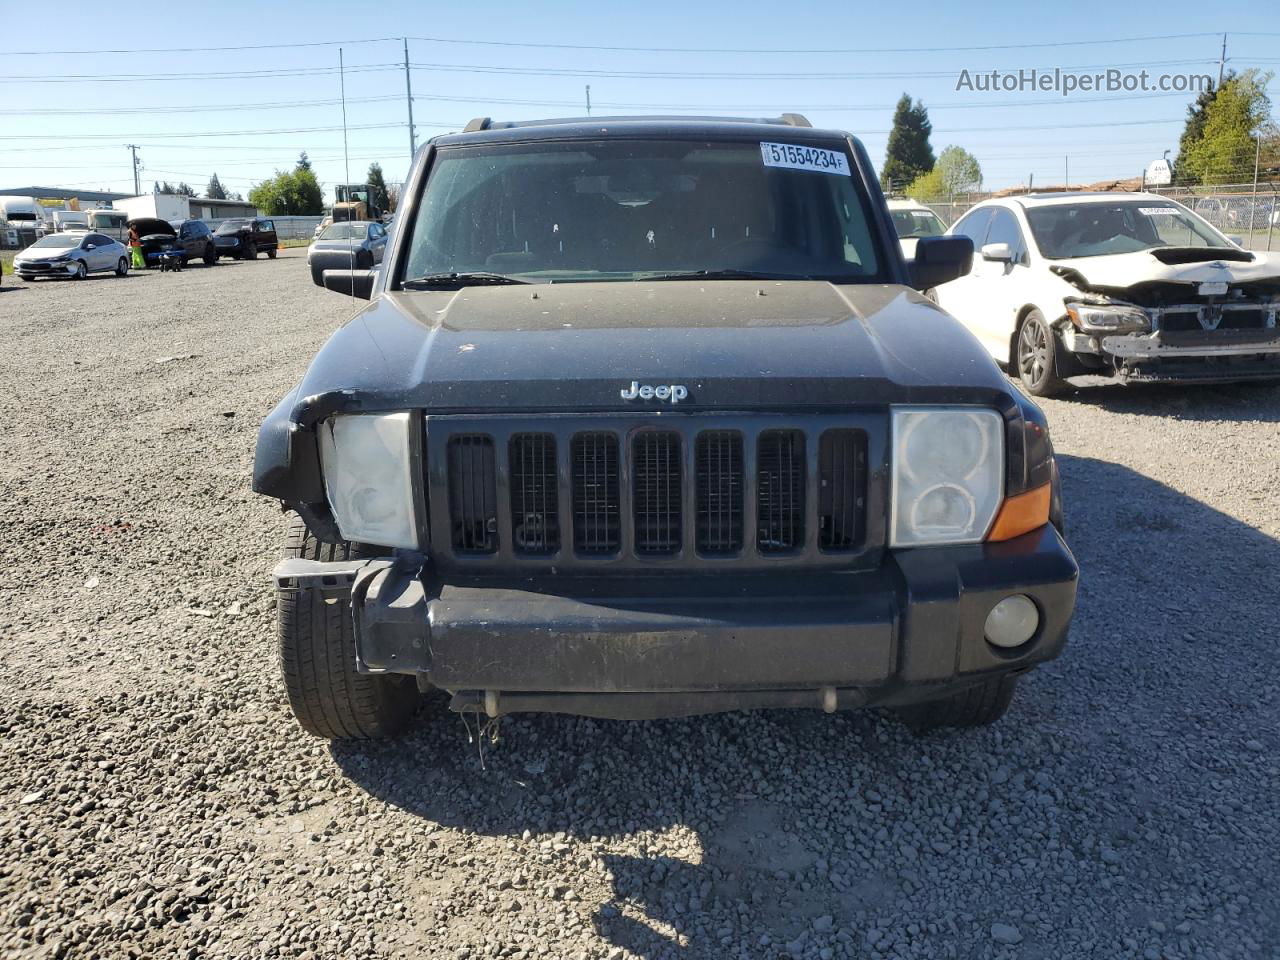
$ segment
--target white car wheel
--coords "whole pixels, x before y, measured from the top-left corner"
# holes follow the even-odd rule
[[[74,279],[78,280],[82,280],[86,279],[88,272],[86,261],[80,260],[77,263]]]
[[[129,261],[127,257],[122,257],[118,260],[115,272],[117,276],[123,277],[127,275],[129,268]]]

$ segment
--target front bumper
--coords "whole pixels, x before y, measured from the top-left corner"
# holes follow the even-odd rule
[[[442,583],[425,574],[403,572],[390,559],[325,565],[290,559],[275,569],[279,590],[317,589],[329,600],[350,600],[356,641],[352,654],[361,673],[409,673],[454,694],[453,708],[489,712],[547,711],[630,718],[695,714],[753,707],[809,706],[833,709],[873,705],[900,705],[934,697],[994,674],[1020,672],[1058,655],[1065,643],[1076,596],[1077,565],[1057,531],[1050,526],[1007,542],[892,552],[878,571],[616,578],[537,578],[501,584],[479,579]],[[984,623],[994,603],[1015,592],[1029,595],[1040,609],[1041,625],[1030,641],[1013,651],[995,648],[984,639]]]
[[[35,279],[41,277],[64,277],[74,275],[78,266],[75,261],[56,263],[20,261],[15,259],[13,266],[13,272],[21,278],[25,280]]]
[[[1110,359],[1121,379],[1132,381],[1188,381],[1221,382],[1254,379],[1280,378],[1280,328],[1224,329],[1203,332],[1150,334],[1103,337],[1100,342],[1100,352]]]

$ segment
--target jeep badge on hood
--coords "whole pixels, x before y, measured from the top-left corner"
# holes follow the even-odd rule
[[[636,381],[632,381],[630,387],[621,390],[620,395],[624,400],[645,399],[669,400],[673,405],[688,397],[688,391],[686,386],[677,384],[653,386],[640,384]]]

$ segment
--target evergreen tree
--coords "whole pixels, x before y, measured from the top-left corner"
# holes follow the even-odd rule
[[[227,193],[224,187],[221,183],[216,172],[214,172],[206,188],[206,196],[211,199],[221,200],[228,199]]]
[[[909,184],[933,169],[936,160],[929,142],[932,127],[926,109],[921,101],[913,102],[911,97],[904,93],[896,105],[892,127],[888,140],[886,160],[881,174],[886,186],[891,190]]]
[[[306,152],[307,151],[302,151],[296,165],[296,169],[306,171],[312,171],[312,165]]]
[[[1207,116],[1208,107],[1215,100],[1217,89],[1211,79],[1208,87],[1200,92],[1195,99],[1187,108],[1187,115],[1173,166],[1175,182],[1183,182],[1182,174],[1188,151],[1191,145],[1202,137]],[[1231,82],[1235,75],[1234,71],[1230,71],[1224,79],[1224,84]]]
[[[370,165],[367,176],[367,182],[370,187],[370,201],[372,208],[380,214],[390,209],[390,201],[387,187],[382,169],[377,161]]]

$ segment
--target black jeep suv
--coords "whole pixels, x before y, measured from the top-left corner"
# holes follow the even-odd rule
[[[229,219],[218,225],[214,232],[214,240],[221,255],[241,259],[257,259],[259,252],[265,252],[270,259],[276,258],[279,245],[274,221],[268,218]]]
[[[1006,711],[1019,675],[1063,650],[1076,596],[1077,566],[1063,539],[1058,476],[1043,413],[1003,377],[981,344],[919,292],[967,272],[973,251],[968,238],[926,237],[904,262],[872,167],[859,141],[789,114],[775,121],[663,118],[472,124],[419,150],[381,267],[323,272],[324,286],[373,301],[332,337],[260,429],[253,488],[295,511],[277,570],[281,665],[293,712],[307,731],[330,738],[386,736],[408,723],[421,690],[446,690],[453,709],[491,716],[531,710],[638,719],[763,707],[895,707],[916,728],[991,723]]]

